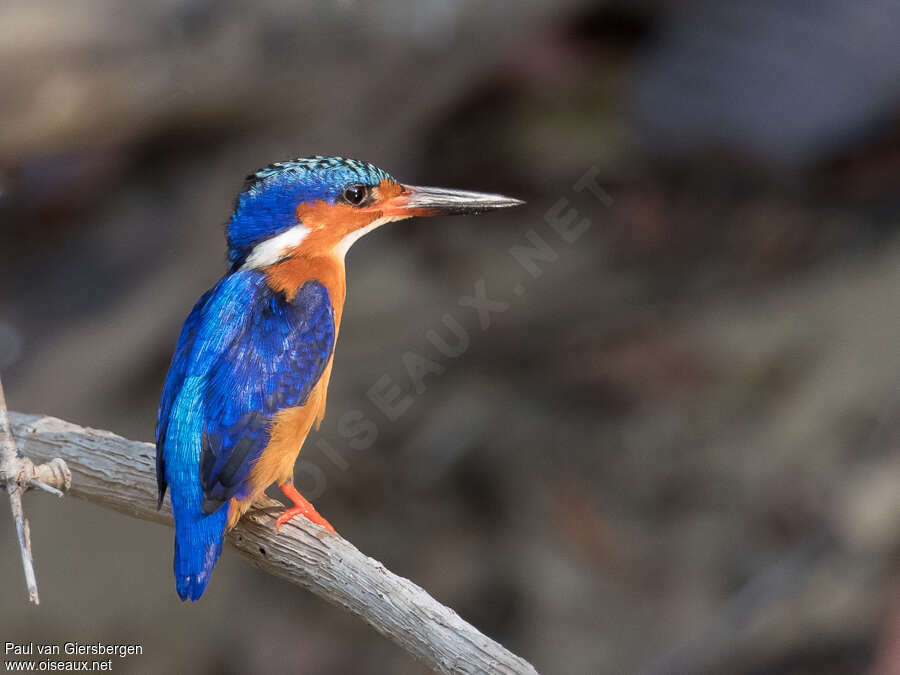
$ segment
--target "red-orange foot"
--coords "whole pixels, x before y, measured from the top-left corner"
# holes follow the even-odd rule
[[[323,527],[334,534],[336,532],[332,525],[317,512],[313,505],[309,502],[299,493],[291,482],[280,485],[280,490],[293,502],[294,506],[286,509],[278,518],[275,525],[275,529],[277,532],[282,525],[298,515],[303,515],[314,523]]]

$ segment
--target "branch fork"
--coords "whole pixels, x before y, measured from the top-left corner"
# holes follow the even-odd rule
[[[39,604],[39,598],[31,548],[29,523],[25,517],[22,502],[22,495],[31,488],[37,488],[61,498],[71,485],[71,474],[65,462],[59,458],[54,458],[47,462],[37,465],[19,452],[11,430],[2,385],[0,381],[0,487],[4,487],[9,495],[11,511],[15,525],[23,566],[29,600],[35,604]]]

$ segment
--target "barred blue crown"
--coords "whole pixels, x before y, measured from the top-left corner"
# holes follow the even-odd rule
[[[385,180],[395,182],[394,178],[384,170],[370,163],[350,158],[314,156],[270,164],[247,177],[243,192],[238,196],[233,214],[227,226],[227,238],[231,271],[239,269],[256,244],[286,230],[296,224],[295,217],[296,207],[305,202],[321,200],[333,204],[346,187],[353,184],[374,186]]]
[[[395,180],[386,171],[370,163],[350,158],[317,156],[272,163],[248,176],[245,190],[252,190],[273,176],[295,176],[300,180],[312,173],[337,183],[353,181],[374,185],[384,179]]]

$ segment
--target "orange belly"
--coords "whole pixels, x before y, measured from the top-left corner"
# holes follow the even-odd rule
[[[227,529],[233,528],[241,517],[272,483],[282,484],[293,478],[294,466],[303,444],[314,424],[317,430],[325,414],[327,389],[333,361],[333,355],[319,380],[310,393],[304,405],[282,410],[274,416],[271,425],[270,440],[252,469],[248,479],[251,491],[243,498],[231,498]]]

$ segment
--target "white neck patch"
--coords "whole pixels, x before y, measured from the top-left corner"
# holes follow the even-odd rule
[[[241,269],[250,269],[266,267],[281,261],[291,251],[301,244],[312,230],[299,223],[293,227],[256,245],[246,259]],[[334,252],[342,261],[345,257],[347,252],[356,241],[373,230],[389,222],[406,219],[410,216],[392,216],[379,218],[364,227],[347,234],[334,248]]]
[[[244,262],[242,269],[250,269],[264,267],[277,263],[291,250],[299,246],[311,231],[301,223],[275,236],[261,242],[255,246]]]

